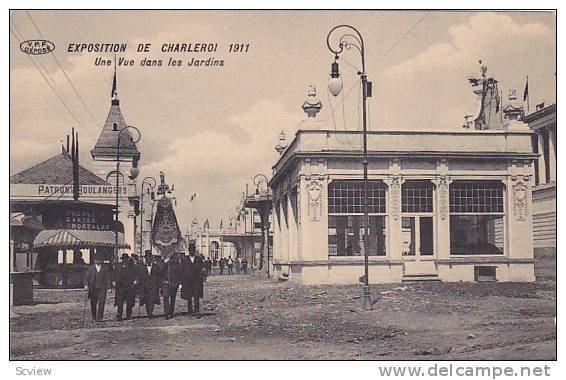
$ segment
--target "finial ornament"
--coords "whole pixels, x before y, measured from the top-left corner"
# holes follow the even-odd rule
[[[308,87],[307,94],[307,98],[303,104],[302,108],[309,118],[315,118],[317,113],[321,110],[322,106],[321,102],[318,100],[315,86],[311,84]]]
[[[286,135],[284,131],[282,130],[279,135],[279,139],[278,143],[275,148],[275,149],[281,156],[288,146],[288,144],[286,140]]]

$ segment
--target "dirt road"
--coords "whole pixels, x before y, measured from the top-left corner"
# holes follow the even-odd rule
[[[437,283],[373,285],[374,311],[361,311],[361,286],[304,286],[236,275],[232,276],[214,276],[205,285],[205,299],[201,316],[195,317],[185,316],[186,302],[179,299],[176,318],[167,321],[162,317],[151,320],[146,318],[142,308],[141,317],[137,318],[138,306],[134,310],[134,321],[116,322],[112,296],[108,297],[106,319],[96,325],[88,321],[81,325],[84,301],[84,291],[40,290],[36,292],[37,305],[13,307],[10,320],[10,359],[88,359],[375,359],[406,359],[427,360],[450,359],[487,359],[548,360],[556,358],[556,288],[554,282],[524,283]],[[158,316],[163,314],[162,308],[157,308]]]

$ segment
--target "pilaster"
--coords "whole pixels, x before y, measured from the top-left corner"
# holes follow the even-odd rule
[[[537,134],[538,142],[538,155],[539,153],[538,162],[539,184],[543,184],[547,182],[546,179],[546,167],[545,163],[544,144],[544,138],[542,132],[542,130],[539,130]]]
[[[303,173],[309,173],[303,176],[299,182],[297,207],[300,218],[300,230],[299,234],[303,237],[300,241],[300,245],[299,249],[303,261],[315,261],[328,260],[328,194],[327,190],[328,186],[328,178],[326,174],[326,167],[324,159],[305,161]]]
[[[506,192],[507,198],[505,214],[508,222],[507,236],[505,238],[507,251],[506,256],[513,259],[524,258],[534,258],[533,247],[532,208],[532,189],[531,178],[529,175],[528,167],[522,162],[512,161],[510,169],[510,174],[507,180]]]
[[[389,176],[386,182],[388,186],[387,197],[387,217],[388,233],[387,246],[388,258],[391,260],[402,260],[402,234],[401,197],[401,188],[402,182],[401,169],[399,161],[395,159],[390,161]]]
[[[440,160],[437,164],[437,176],[434,182],[436,186],[434,211],[435,217],[434,235],[436,240],[435,255],[437,259],[450,259],[450,226],[449,193],[449,188],[451,181],[448,172],[447,160]]]

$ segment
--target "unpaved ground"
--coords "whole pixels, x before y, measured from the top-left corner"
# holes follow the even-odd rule
[[[485,359],[548,360],[556,358],[556,289],[554,281],[527,284],[507,283],[438,283],[373,285],[374,311],[361,311],[360,286],[298,286],[294,284],[263,280],[253,276],[214,276],[205,285],[205,299],[202,316],[194,317],[184,315],[186,303],[178,299],[177,316],[171,320],[146,318],[142,307],[139,319],[137,304],[134,310],[134,321],[115,321],[112,295],[108,297],[105,321],[96,325],[88,321],[81,323],[85,296],[83,291],[40,290],[36,292],[37,305],[12,307],[10,323],[10,359],[73,359],[386,359]],[[157,308],[157,315],[163,314],[162,308]]]

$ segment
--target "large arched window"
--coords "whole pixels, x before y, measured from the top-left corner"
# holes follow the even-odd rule
[[[329,256],[364,256],[363,243],[364,229],[363,224],[364,206],[363,181],[356,180],[354,181],[334,181],[329,184],[328,192]],[[368,255],[375,256],[385,256],[385,247],[386,229],[385,225],[386,205],[386,185],[380,181],[369,181],[368,186],[368,198],[369,228]]]
[[[450,242],[452,255],[487,255],[504,253],[504,188],[502,183],[498,181],[455,181],[450,186]]]
[[[219,243],[215,241],[214,241],[210,243],[210,255],[211,259],[215,259],[217,260],[219,259],[220,249]]]

